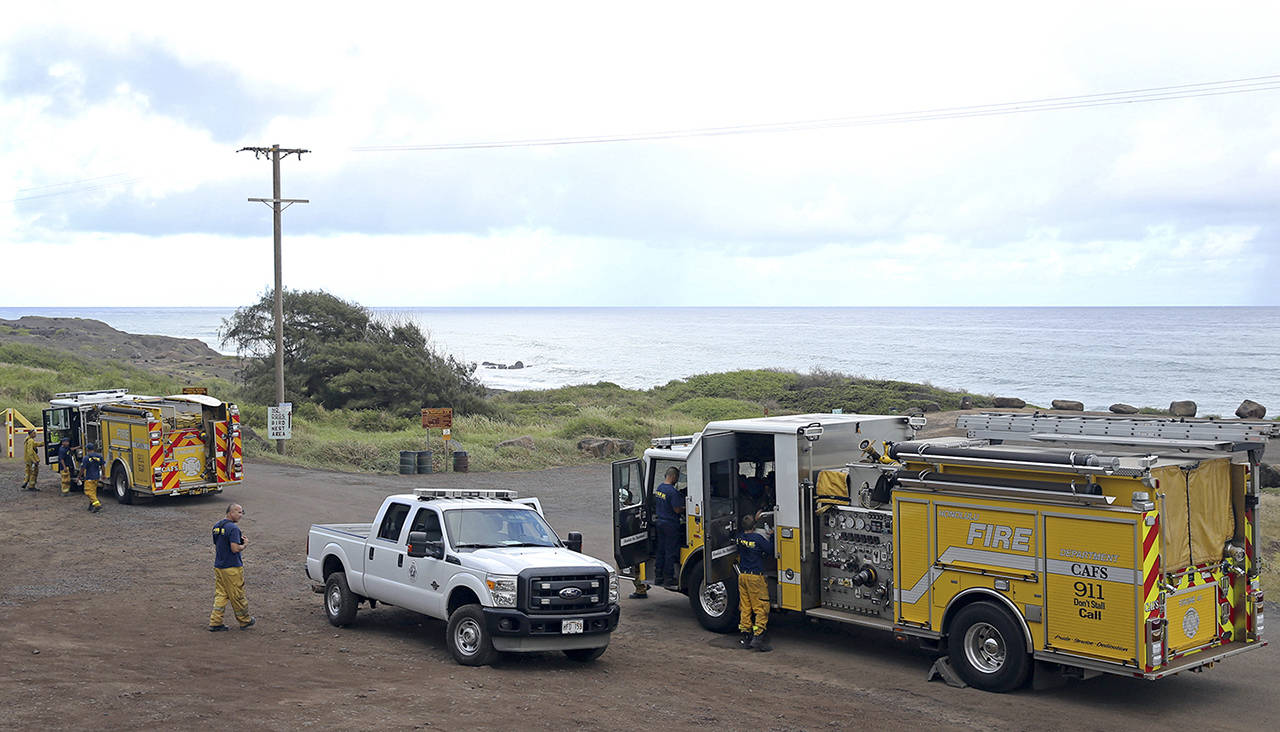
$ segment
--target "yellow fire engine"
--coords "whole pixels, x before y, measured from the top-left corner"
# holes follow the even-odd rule
[[[679,559],[679,586],[703,627],[724,633],[737,627],[736,536],[740,516],[762,509],[775,527],[775,567],[766,573],[772,609],[914,637],[942,654],[936,669],[980,689],[1004,692],[1022,685],[1033,670],[1082,677],[1111,673],[1151,679],[1212,665],[1223,658],[1263,646],[1263,596],[1258,585],[1258,465],[1268,438],[1280,436],[1280,423],[988,413],[960,417],[964,438],[914,440],[920,417],[816,414],[713,422],[697,435],[655,439],[642,458],[620,461],[612,466],[616,560],[622,574],[642,578],[653,557],[652,492],[670,466],[680,468],[687,517]]]
[[[57,393],[43,412],[47,464],[57,464],[57,447],[65,436],[76,449],[95,442],[105,458],[103,481],[108,481],[119,503],[131,504],[135,496],[179,495],[218,492],[243,480],[242,446],[239,407],[206,395],[190,394],[156,397],[131,394],[123,389]]]

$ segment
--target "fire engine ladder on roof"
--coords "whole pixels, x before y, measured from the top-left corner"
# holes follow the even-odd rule
[[[1268,439],[1280,437],[1280,422],[1260,420],[1238,420],[1224,421],[1207,419],[1114,417],[1099,415],[1076,416],[1002,413],[982,413],[957,417],[956,427],[967,431],[968,438],[1047,443],[1103,444],[1149,448],[1199,449],[1231,452],[1256,450],[1259,459]]]

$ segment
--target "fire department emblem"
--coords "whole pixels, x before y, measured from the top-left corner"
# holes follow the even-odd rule
[[[408,574],[411,581],[416,581],[416,563],[411,563],[408,570]]]
[[[1182,629],[1186,637],[1190,639],[1194,637],[1198,630],[1200,622],[1199,614],[1195,608],[1190,608],[1184,615],[1182,622]]]
[[[199,477],[201,474],[201,463],[197,458],[189,457],[184,460],[182,464],[182,470],[185,475],[193,477]]]

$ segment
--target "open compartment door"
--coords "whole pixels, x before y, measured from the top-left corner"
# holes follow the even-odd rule
[[[643,468],[639,457],[612,462],[612,492],[615,560],[620,572],[633,575],[640,564],[646,562],[653,552],[653,541],[649,531],[650,525],[649,508],[651,501],[643,479]]]
[[[72,448],[80,446],[80,412],[70,407],[56,407],[43,410],[42,416],[45,439],[45,463],[49,465],[57,465],[57,451],[62,439],[67,437]]]
[[[737,437],[734,432],[702,437],[702,470],[706,499],[705,528],[705,555],[704,562],[705,580],[708,586],[721,582],[736,582],[736,571],[734,567],[737,557],[736,537],[738,528],[738,474]]]

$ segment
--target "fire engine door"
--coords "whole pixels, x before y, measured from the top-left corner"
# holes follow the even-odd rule
[[[54,466],[57,462],[57,451],[63,437],[68,439],[72,448],[80,445],[80,412],[70,407],[57,407],[43,410],[43,423],[45,439],[45,463]]]
[[[737,487],[738,467],[736,433],[727,433],[702,437],[702,471],[706,501],[705,509],[705,548],[704,569],[707,586],[719,582],[736,582],[735,563],[737,559],[736,538],[738,523]]]
[[[649,529],[650,525],[649,507],[651,503],[651,495],[644,483],[641,459],[633,458],[612,463],[612,489],[615,558],[619,571],[627,573],[649,559],[653,550]]]

